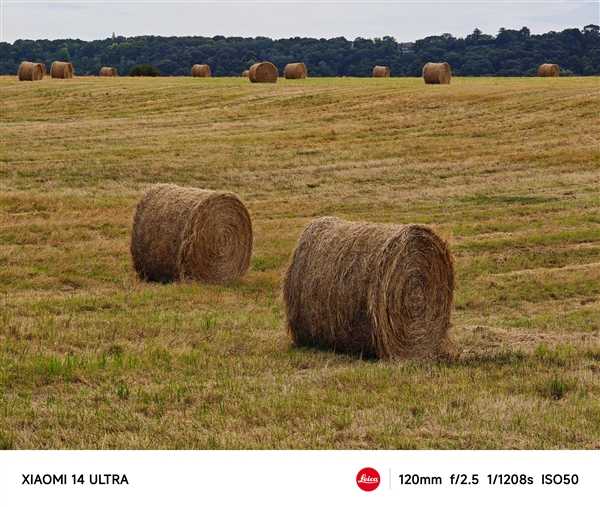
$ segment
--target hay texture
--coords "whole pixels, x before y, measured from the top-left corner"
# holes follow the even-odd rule
[[[131,244],[131,250],[134,266],[141,279],[152,281],[166,282],[184,279],[191,279],[209,283],[218,283],[232,281],[242,276],[248,269],[251,257],[253,238],[250,215],[242,202],[235,194],[185,187],[169,184],[159,184],[150,188],[138,204],[134,217]]]
[[[105,67],[107,66],[100,68],[99,75],[101,77],[117,77],[118,73],[117,68],[113,67]]]
[[[302,233],[284,279],[283,294],[289,331],[295,345],[333,349],[337,351],[388,359],[397,358],[429,358],[444,357],[454,352],[448,335],[453,297],[454,279],[453,261],[446,243],[429,228],[418,225],[386,225],[344,221],[330,216],[314,220]]]
[[[422,76],[426,84],[450,84],[452,74],[450,65],[446,62],[438,63],[434,63],[430,62],[425,64],[422,71]]]
[[[390,68],[386,66],[374,66],[373,70],[372,71],[372,77],[379,78],[389,78],[391,73]]]
[[[209,65],[207,64],[194,64],[191,69],[191,76],[194,77],[211,77],[211,69]]]
[[[45,72],[45,68],[44,64],[25,61],[23,61],[19,66],[17,74],[19,81],[34,81],[43,79]]]
[[[278,71],[276,66],[270,62],[266,61],[262,62],[256,63],[250,67],[248,76],[250,81],[254,83],[275,83],[278,78]]]
[[[545,63],[540,65],[538,69],[538,77],[560,77],[560,67],[556,64],[549,63]]]
[[[50,73],[51,77],[58,79],[68,79],[73,78],[74,74],[74,70],[72,64],[69,62],[54,61],[51,66]]]
[[[308,76],[307,69],[305,64],[301,62],[294,63],[288,63],[284,68],[284,77],[287,79],[304,79]]]

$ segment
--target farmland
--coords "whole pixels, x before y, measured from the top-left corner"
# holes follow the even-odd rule
[[[2,76],[0,88],[0,448],[600,448],[600,78],[454,78],[450,86],[425,86],[420,79],[319,78],[254,85],[241,78],[86,78],[19,83],[14,76]],[[319,350],[293,348],[286,334],[280,281],[299,234],[312,219],[328,214],[351,220],[428,224],[448,240],[455,257],[457,282],[452,334],[461,356],[449,361],[375,361]],[[141,283],[135,276],[128,250],[133,209],[146,188],[156,182],[235,191],[252,214],[255,240],[250,272],[240,281],[224,286]]]

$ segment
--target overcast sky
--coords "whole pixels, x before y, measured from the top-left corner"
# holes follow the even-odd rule
[[[11,42],[17,39],[39,39],[76,38],[87,40],[104,39],[114,32],[118,35],[213,35],[264,36],[279,38],[298,36],[327,37],[344,36],[348,38],[393,36],[399,41],[411,41],[429,35],[449,32],[456,36],[464,36],[477,27],[487,33],[495,34],[499,27],[514,28],[529,27],[533,33],[583,26],[590,23],[599,24],[600,0],[541,1],[453,1],[354,0],[310,1],[271,0],[169,1],[66,1],[1,0],[1,40]]]

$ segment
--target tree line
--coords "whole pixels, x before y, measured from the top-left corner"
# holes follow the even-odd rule
[[[97,75],[101,66],[117,67],[120,75],[126,75],[137,65],[150,64],[158,69],[161,75],[189,75],[193,63],[209,63],[215,76],[237,76],[256,61],[270,60],[281,70],[286,63],[297,61],[306,62],[311,76],[370,76],[374,65],[386,65],[391,67],[392,76],[418,76],[427,61],[448,61],[455,75],[474,76],[526,76],[534,74],[539,64],[546,62],[559,63],[563,75],[600,75],[600,26],[591,23],[581,29],[573,28],[541,34],[531,34],[527,26],[517,30],[501,28],[496,35],[488,35],[477,29],[463,39],[447,33],[428,37],[412,42],[398,42],[391,36],[373,39],[359,38],[351,40],[341,37],[326,39],[298,37],[274,40],[266,37],[247,38],[218,36],[212,37],[193,36],[177,37],[142,36],[130,37],[114,36],[103,40],[87,41],[76,39],[46,40],[18,40],[13,43],[0,43],[0,74],[15,74],[20,61],[27,60],[49,63],[55,60],[72,61],[77,75]]]

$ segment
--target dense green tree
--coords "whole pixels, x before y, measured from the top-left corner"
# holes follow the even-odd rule
[[[152,65],[148,64],[138,64],[131,69],[129,73],[130,76],[144,76],[155,77],[160,75],[160,71]]]
[[[265,37],[244,38],[240,37],[167,37],[147,36],[131,37],[113,36],[107,39],[86,42],[78,39],[56,40],[18,40],[13,43],[0,43],[0,74],[15,74],[21,60],[35,60],[49,64],[56,59],[73,61],[77,75],[96,74],[102,65],[117,67],[121,75],[127,75],[135,65],[151,63],[164,75],[188,75],[193,63],[209,63],[215,76],[236,76],[257,61],[270,60],[281,69],[289,61],[305,61],[311,76],[370,76],[373,65],[389,65],[395,76],[418,76],[426,61],[449,61],[456,75],[484,75],[517,76],[533,74],[539,64],[548,61],[558,63],[566,75],[600,75],[600,25],[588,24],[580,30],[573,28],[533,36],[527,27],[516,29],[500,28],[496,36],[486,34],[477,29],[464,38],[457,38],[448,33],[423,38],[413,43],[399,42],[388,36],[372,39],[358,38],[353,41],[340,37],[330,39],[297,37],[275,40]]]

